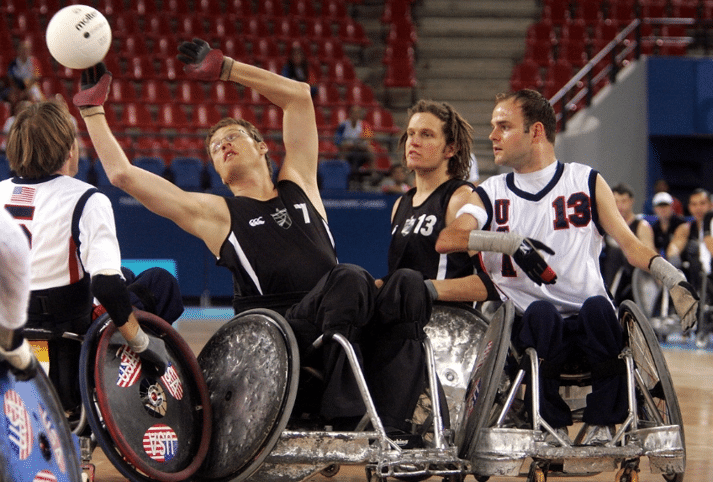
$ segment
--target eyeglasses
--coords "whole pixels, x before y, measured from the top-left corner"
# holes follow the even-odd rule
[[[215,141],[210,144],[210,152],[213,154],[218,152],[221,148],[224,142],[226,141],[230,143],[234,142],[237,139],[242,136],[248,137],[248,133],[242,129],[237,131],[232,131],[227,134],[221,139]]]

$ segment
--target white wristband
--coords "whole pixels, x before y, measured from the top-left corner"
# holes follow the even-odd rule
[[[510,255],[514,254],[522,243],[525,238],[518,234],[510,232],[494,232],[488,231],[472,230],[469,235],[468,249],[474,251],[487,251],[498,252]]]
[[[471,203],[467,203],[460,208],[457,212],[455,217],[456,219],[463,214],[469,214],[477,220],[478,224],[478,229],[482,229],[487,222],[488,217],[487,213],[484,208]]]

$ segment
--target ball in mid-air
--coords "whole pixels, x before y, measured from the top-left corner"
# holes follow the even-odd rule
[[[106,18],[97,10],[92,7],[84,5],[71,5],[61,9],[53,16],[48,24],[46,34],[46,43],[53,58],[63,66],[74,69],[84,69],[92,66],[102,61],[110,48],[112,37],[111,28]]]

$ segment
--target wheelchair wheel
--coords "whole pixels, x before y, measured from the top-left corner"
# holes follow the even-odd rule
[[[16,379],[6,362],[0,360],[0,424],[5,431],[0,438],[0,480],[19,482],[41,480],[52,480],[60,482],[82,482],[81,471],[77,448],[55,390],[41,366],[33,378],[25,381]]]
[[[287,321],[280,314],[268,309],[253,309],[241,313],[219,329],[207,343],[198,357],[209,390],[213,416],[213,433],[208,456],[197,474],[200,479],[241,481],[247,479],[258,469],[277,442],[289,419],[296,398],[300,364],[296,339]]]
[[[119,472],[132,482],[154,480],[173,482],[185,480],[194,475],[206,457],[211,433],[211,416],[208,392],[200,369],[191,349],[178,333],[165,321],[146,312],[134,311],[143,330],[164,340],[169,357],[169,369],[159,380],[142,372],[140,358],[130,350],[108,316],[101,317],[90,327],[83,344],[80,361],[80,388],[90,427],[104,453]]]
[[[478,356],[479,343],[488,327],[488,322],[478,311],[458,306],[436,303],[433,307],[432,314],[428,324],[424,328],[433,349],[437,373],[447,402],[451,421],[457,421],[460,416],[469,378]]]
[[[657,414],[652,413],[652,408],[643,402],[643,397],[637,391],[639,419],[638,423],[640,427],[654,427],[658,425],[657,419],[660,417],[665,425],[676,425],[680,427],[681,440],[685,448],[684,428],[680,408],[669,370],[657,339],[656,335],[640,309],[633,303],[625,300],[619,308],[619,318],[625,333],[626,344],[632,350],[635,367],[643,380],[646,388],[655,401]],[[679,474],[663,474],[666,480],[679,482],[683,481],[683,473]],[[637,382],[637,390],[642,389]]]
[[[496,396],[505,371],[505,366],[509,349],[512,325],[514,318],[514,308],[511,302],[507,302],[498,309],[493,317],[487,330],[480,341],[478,349],[478,359],[469,381],[461,420],[457,421],[455,429],[455,444],[458,448],[460,457],[469,460],[473,460],[481,431],[489,421],[495,405]]]

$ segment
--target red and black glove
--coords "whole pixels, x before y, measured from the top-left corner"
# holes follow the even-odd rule
[[[188,76],[195,79],[208,81],[221,80],[228,80],[233,63],[233,59],[224,56],[221,50],[217,49],[212,49],[206,41],[195,37],[192,41],[184,41],[179,45],[177,59],[185,64],[184,69]]]
[[[81,109],[80,110],[93,107],[102,106],[107,99],[112,79],[112,74],[107,69],[105,63],[101,62],[82,71],[81,76],[81,90],[73,96],[73,104]]]
[[[555,254],[553,250],[543,243],[535,239],[529,238],[525,238],[515,252],[512,257],[518,265],[532,281],[539,285],[543,283],[548,284],[555,284],[557,277],[555,272],[547,263],[539,252],[541,250],[551,255]]]

